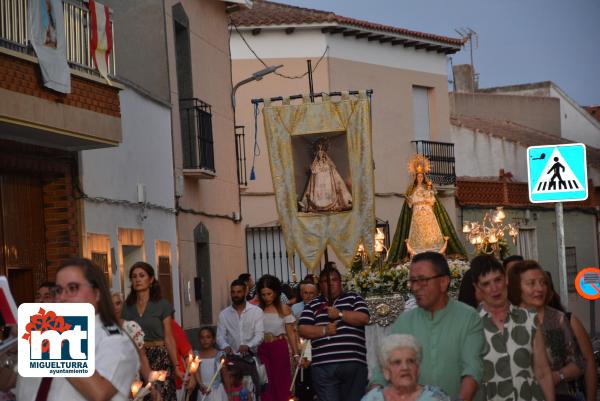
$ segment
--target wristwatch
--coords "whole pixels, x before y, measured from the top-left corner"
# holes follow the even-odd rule
[[[565,377],[564,373],[560,370],[558,372],[559,377],[561,382],[564,381],[565,381]]]

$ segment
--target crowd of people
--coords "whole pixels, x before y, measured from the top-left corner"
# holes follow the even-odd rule
[[[25,378],[3,372],[0,391],[15,386],[16,399],[25,401],[68,400],[124,400],[132,398],[131,385],[134,380],[156,381],[156,372],[167,372],[160,385],[153,385],[147,400],[175,401],[183,393],[186,400],[219,401],[287,401],[293,398],[300,401],[440,401],[460,400],[537,401],[596,401],[597,369],[590,339],[581,322],[563,308],[550,276],[537,262],[513,255],[502,262],[489,254],[474,257],[463,279],[457,300],[449,296],[450,272],[446,258],[438,252],[422,252],[411,259],[408,286],[417,306],[401,313],[377,348],[377,366],[368,367],[365,328],[370,322],[369,309],[360,294],[344,290],[341,274],[333,262],[328,262],[317,277],[310,275],[293,288],[271,275],[264,275],[255,282],[249,274],[242,274],[230,284],[231,304],[219,313],[217,328],[203,326],[198,333],[200,349],[194,352],[184,332],[175,321],[173,307],[162,297],[153,267],[145,262],[134,263],[129,272],[131,287],[126,297],[117,292],[111,293],[102,272],[89,259],[71,259],[58,268],[56,283],[45,283],[39,288],[36,302],[89,302],[96,308],[96,371],[91,378]],[[195,354],[202,360],[196,374],[186,374],[186,363]]]

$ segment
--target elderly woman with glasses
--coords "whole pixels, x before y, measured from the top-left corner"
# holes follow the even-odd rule
[[[414,336],[403,334],[394,334],[386,337],[382,340],[378,355],[379,363],[387,383],[385,387],[376,387],[363,397],[362,401],[450,401],[450,399],[443,391],[436,387],[428,385],[422,385],[417,382],[422,354],[421,346]]]

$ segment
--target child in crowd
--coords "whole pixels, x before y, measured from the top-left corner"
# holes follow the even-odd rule
[[[200,369],[196,372],[196,379],[199,384],[199,389],[198,400],[201,400],[205,393],[207,396],[205,401],[227,401],[228,399],[220,376],[218,375],[211,388],[207,387],[218,368],[221,360],[225,355],[216,349],[216,335],[215,330],[211,327],[203,327],[199,333],[200,348],[199,355],[201,359]]]
[[[230,389],[227,391],[230,401],[254,401],[251,380],[249,376],[245,377],[243,371],[239,365],[232,361],[227,363],[227,367],[228,373],[231,378],[232,385]]]

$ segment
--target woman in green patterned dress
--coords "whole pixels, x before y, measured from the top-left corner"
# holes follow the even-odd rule
[[[540,329],[543,334],[549,361],[551,366],[557,401],[575,401],[575,396],[573,381],[583,374],[584,361],[576,346],[573,334],[568,321],[563,313],[546,305],[550,295],[546,273],[536,261],[526,260],[517,264],[509,271],[509,288],[508,295],[511,302],[516,305],[536,311]]]
[[[507,282],[503,265],[491,255],[480,255],[472,260],[469,272],[482,301],[479,307],[479,314],[482,320],[486,342],[483,355],[484,369],[482,384],[483,393],[488,401],[554,401],[554,386],[551,379],[551,372],[546,354],[543,336],[537,328],[535,313],[510,304],[507,294]]]

